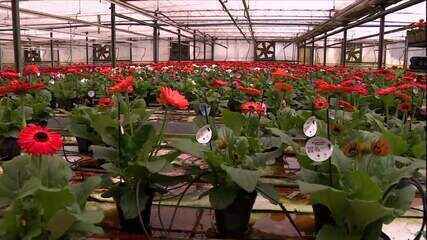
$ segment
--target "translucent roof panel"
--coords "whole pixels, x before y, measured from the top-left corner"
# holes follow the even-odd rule
[[[253,34],[256,39],[280,39],[284,40],[296,37],[312,29],[316,26],[330,19],[336,12],[363,0],[226,0],[81,0],[28,0],[20,2],[21,14],[21,24],[23,39],[30,38],[49,39],[49,34],[52,30],[55,39],[61,40],[74,39],[83,40],[87,36],[93,40],[108,40],[111,34],[110,26],[111,20],[110,3],[116,3],[116,12],[128,18],[116,17],[117,38],[125,41],[131,39],[148,39],[153,37],[152,25],[156,14],[161,28],[160,33],[161,38],[177,38],[178,27],[182,29],[181,34],[191,38],[196,29],[199,38],[204,34],[221,39],[244,38],[251,38]],[[386,31],[405,26],[425,17],[425,2],[386,16]],[[1,1],[0,6],[0,38],[12,39],[12,27],[10,7],[10,1]],[[349,31],[349,39],[377,33],[379,24],[377,20]],[[385,36],[393,39],[403,39],[405,32],[399,32]],[[247,3],[247,16],[243,2]],[[137,20],[129,21],[129,17]]]

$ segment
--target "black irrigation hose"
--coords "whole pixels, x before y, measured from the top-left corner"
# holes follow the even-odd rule
[[[293,220],[289,212],[282,203],[278,201],[273,198],[268,194],[261,189],[257,187],[256,189],[271,201],[278,205],[282,210],[286,216],[289,220],[291,224],[297,232],[299,239],[303,240],[304,239],[301,232],[294,221]]]
[[[167,232],[170,233],[172,229],[173,225],[173,223],[175,219],[177,212],[179,206],[184,196],[192,185],[197,181],[204,175],[207,173],[205,172],[202,173],[198,175],[188,183],[187,187],[185,188],[178,201],[176,207],[175,205],[174,211],[172,217],[170,221],[169,227]]]
[[[391,191],[398,188],[403,185],[408,184],[412,185],[419,191],[422,196],[422,199],[423,209],[417,209],[418,211],[422,211],[423,213],[423,218],[422,222],[421,227],[414,239],[415,240],[420,240],[422,236],[424,229],[426,226],[427,217],[426,213],[427,201],[426,194],[422,186],[416,179],[412,178],[404,178],[399,181],[399,182],[392,185],[386,190],[383,196],[383,201],[386,199]]]

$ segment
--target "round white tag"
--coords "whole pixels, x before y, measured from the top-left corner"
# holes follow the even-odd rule
[[[326,160],[331,157],[331,156],[333,152],[333,147],[331,143],[328,139],[319,137],[315,137],[308,140],[305,146],[305,151],[309,158],[316,162],[321,162]]]
[[[199,143],[203,144],[207,144],[211,140],[212,136],[212,131],[209,125],[205,125],[197,131],[196,136],[196,141]]]
[[[317,124],[316,118],[317,117],[313,116],[309,118],[308,118],[304,124],[303,127],[303,131],[306,136],[310,138],[315,136],[317,132],[318,127]]]

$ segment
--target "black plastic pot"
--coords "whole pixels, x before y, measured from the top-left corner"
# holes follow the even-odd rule
[[[8,137],[0,139],[0,161],[8,161],[19,155],[21,151],[16,138],[11,137]]]
[[[76,138],[78,146],[78,150],[80,154],[84,154],[88,155],[92,154],[92,151],[90,149],[91,144],[92,146],[92,142],[89,140],[83,138],[77,137]]]
[[[151,190],[146,190],[144,194],[148,196],[147,202],[146,200],[145,206],[141,206],[141,208],[144,207],[144,208],[141,212],[143,227],[138,216],[135,218],[130,219],[126,219],[124,216],[123,211],[120,205],[120,201],[116,198],[115,198],[117,210],[118,212],[119,221],[122,231],[124,231],[128,233],[137,234],[145,234],[144,228],[146,230],[149,235],[151,235],[151,226],[150,222],[151,214],[151,210],[153,202],[154,196],[154,191],[150,189]]]
[[[241,103],[232,99],[228,101],[227,105],[230,111],[239,112],[240,112],[240,109]]]
[[[215,210],[216,225],[218,233],[218,237],[223,238],[234,238],[241,239],[247,234],[250,218],[251,212],[257,196],[257,192],[255,191],[251,193],[241,190],[239,192],[234,200],[227,208],[219,210]]]

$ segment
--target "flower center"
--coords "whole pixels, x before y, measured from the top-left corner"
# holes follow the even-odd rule
[[[47,133],[43,132],[40,132],[36,133],[34,138],[35,138],[36,141],[41,142],[47,142],[49,138]]]

